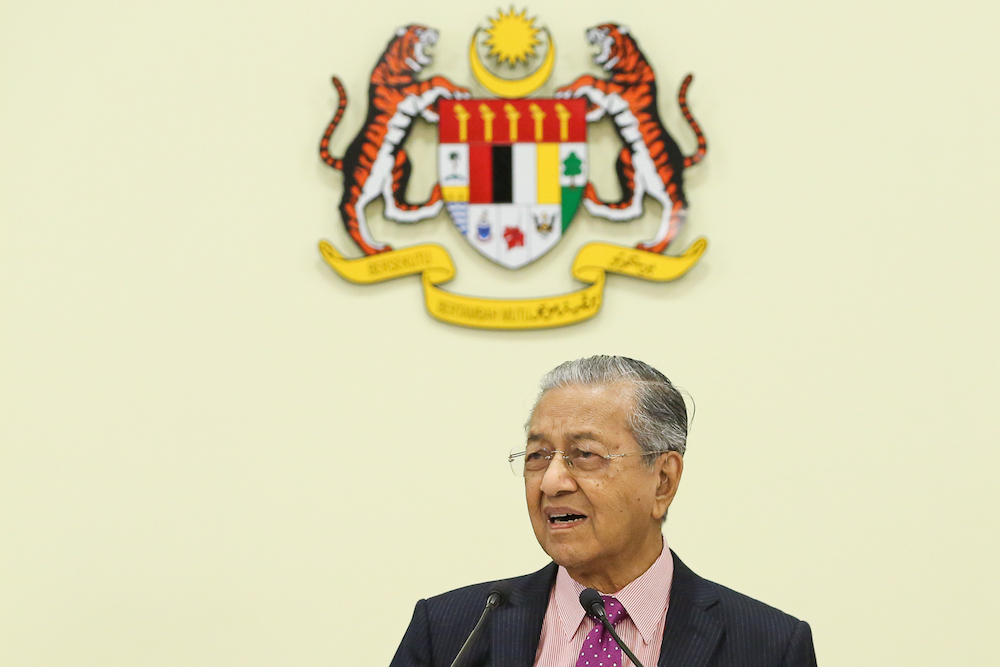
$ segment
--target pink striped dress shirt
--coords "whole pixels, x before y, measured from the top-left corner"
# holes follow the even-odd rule
[[[624,607],[629,616],[617,624],[615,630],[645,667],[654,667],[658,661],[665,623],[673,572],[673,560],[665,540],[659,557],[647,571],[613,595]],[[586,615],[579,601],[579,594],[586,588],[571,578],[565,569],[560,565],[542,625],[540,640],[534,663],[535,667],[575,667],[585,638],[594,626],[595,621]],[[633,663],[623,654],[623,667],[632,667]]]

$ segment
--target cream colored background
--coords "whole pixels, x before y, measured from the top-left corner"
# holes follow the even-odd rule
[[[505,465],[542,373],[567,358],[606,352],[636,356],[661,368],[698,401],[684,481],[666,529],[669,542],[695,571],[811,621],[821,665],[1000,665],[997,505],[997,313],[998,13],[997,3],[859,2],[531,3],[558,43],[557,84],[590,69],[583,29],[606,19],[628,23],[658,72],[664,118],[687,152],[695,146],[673,98],[684,73],[696,72],[690,102],[710,141],[709,158],[689,173],[690,225],[671,253],[706,235],[710,251],[689,276],[666,286],[612,276],[598,318],[563,330],[506,334],[451,328],[425,315],[416,278],[362,288],[341,281],[322,262],[315,245],[322,237],[353,253],[336,213],[342,176],[319,162],[315,148],[337,102],[328,77],[342,76],[351,101],[333,146],[339,155],[361,124],[369,70],[396,26],[416,20],[442,29],[435,70],[468,85],[465,40],[496,9],[492,3],[291,2],[3,2],[0,8],[0,663],[6,666],[386,665],[418,600],[460,585],[532,571],[546,563],[529,530],[520,487]],[[650,202],[645,221],[622,227],[581,215],[556,252],[521,273],[496,268],[465,247],[445,216],[407,228],[376,219],[373,233],[400,246],[434,239],[450,248],[459,270],[454,290],[483,296],[545,295],[576,289],[568,270],[575,250],[590,239],[632,243],[652,235],[659,209]],[[414,199],[433,183],[433,127],[422,125],[411,142],[416,168]],[[599,189],[611,197],[613,141],[593,150]]]

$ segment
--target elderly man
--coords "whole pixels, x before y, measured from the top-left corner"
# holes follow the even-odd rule
[[[536,539],[554,562],[532,575],[468,587],[419,602],[391,667],[450,666],[478,621],[491,592],[500,591],[504,601],[488,620],[488,629],[474,638],[462,658],[463,665],[504,667],[617,667],[632,664],[603,625],[584,610],[578,596],[588,587],[600,592],[609,624],[644,667],[805,666],[817,664],[808,624],[696,575],[669,550],[660,530],[681,478],[688,420],[683,399],[667,378],[651,366],[628,358],[600,356],[564,363],[545,376],[527,427],[526,446],[515,448],[510,457],[516,472],[524,476],[528,509]]]

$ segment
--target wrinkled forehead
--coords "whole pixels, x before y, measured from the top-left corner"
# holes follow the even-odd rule
[[[524,425],[526,433],[530,432],[534,424],[540,426],[540,421],[545,420],[551,423],[554,419],[564,424],[568,421],[581,422],[604,422],[619,416],[623,422],[628,420],[634,407],[637,393],[637,385],[630,380],[624,379],[613,382],[588,384],[580,383],[565,384],[550,388],[540,393]]]

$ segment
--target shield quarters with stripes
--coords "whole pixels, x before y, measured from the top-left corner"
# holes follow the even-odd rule
[[[538,259],[554,247],[567,229],[579,205],[587,180],[586,110],[584,99],[470,99],[466,100],[441,100],[439,111],[439,180],[446,206],[456,227],[470,245],[489,259],[509,269],[518,269]]]

